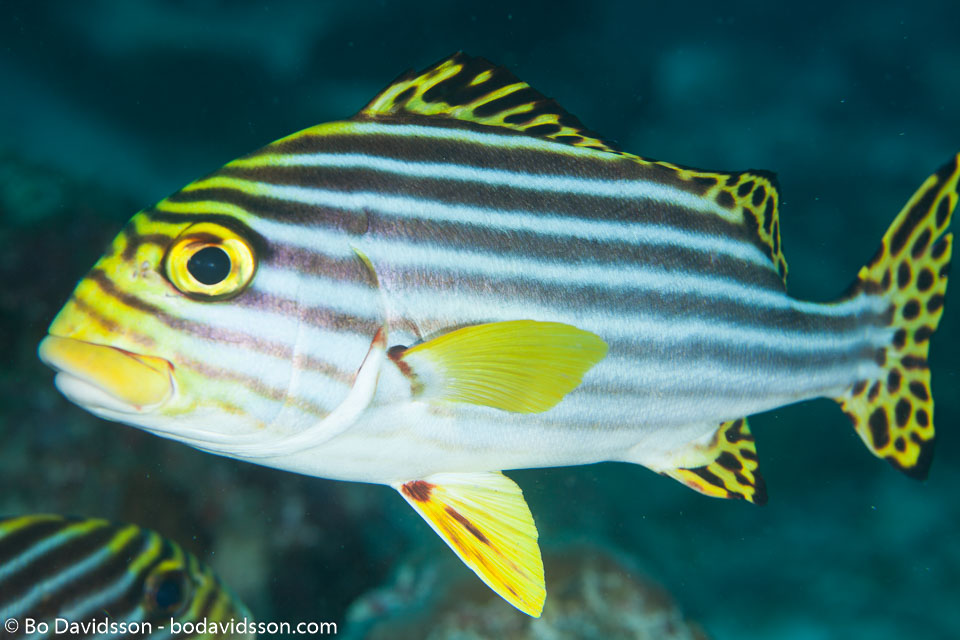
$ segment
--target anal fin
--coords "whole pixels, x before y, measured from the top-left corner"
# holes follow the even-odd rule
[[[499,595],[522,612],[534,617],[540,617],[546,595],[542,559],[537,541],[538,533],[531,514],[520,489],[514,482],[499,472],[441,473],[426,478],[393,485],[410,505],[423,517],[469,568]]]
[[[705,495],[730,499],[743,499],[758,505],[766,504],[767,498],[765,484],[759,472],[755,443],[745,417],[722,423],[707,443],[692,443],[670,456],[683,466],[659,470],[662,474],[668,476]]]

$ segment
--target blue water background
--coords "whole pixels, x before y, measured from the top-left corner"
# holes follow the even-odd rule
[[[387,580],[398,563],[411,552],[450,553],[390,489],[301,477],[220,458],[89,416],[61,399],[34,348],[72,287],[130,215],[225,162],[299,128],[352,115],[395,76],[461,50],[501,63],[625,149],[646,156],[709,169],[768,169],[780,175],[782,243],[790,266],[789,291],[800,299],[827,300],[841,293],[872,254],[893,216],[926,176],[960,150],[960,5],[952,2],[667,3],[619,2],[162,2],[0,2],[0,444],[0,514],[52,511],[138,522],[175,538],[213,564],[261,619],[342,621],[349,602]],[[960,316],[953,291],[930,351],[939,443],[928,482],[911,481],[869,454],[833,401],[819,400],[750,418],[771,500],[766,507],[707,499],[640,467],[617,464],[511,473],[527,495],[545,546],[580,539],[624,552],[671,593],[684,611],[717,639],[957,638],[960,628],[960,419]]]

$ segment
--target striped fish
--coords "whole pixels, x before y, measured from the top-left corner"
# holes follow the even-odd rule
[[[504,469],[584,464],[611,460],[638,463],[709,495],[762,503],[766,496],[746,415],[821,396],[838,400],[870,451],[912,476],[926,475],[935,442],[927,352],[942,311],[953,238],[946,230],[957,201],[958,157],[927,179],[895,219],[873,260],[860,271],[846,295],[827,305],[788,297],[775,178],[771,173],[703,171],[642,158],[616,149],[510,72],[459,53],[420,72],[402,75],[350,120],[314,126],[243,157],[135,215],[65,305],[40,346],[40,358],[57,370],[56,385],[69,399],[104,418],[130,424],[211,452],[309,475],[391,485],[489,586],[526,614],[540,615],[545,596],[536,528],[518,486],[500,472]]]
[[[5,638],[164,638],[253,638],[253,634],[231,632],[230,622],[254,624],[249,612],[196,557],[154,532],[132,525],[113,524],[104,520],[68,518],[55,514],[0,518],[0,623],[4,624]],[[192,632],[196,621],[228,624],[223,633]],[[172,627],[172,622],[183,626],[178,629]]]

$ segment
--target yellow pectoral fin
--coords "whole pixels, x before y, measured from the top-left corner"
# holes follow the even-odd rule
[[[608,348],[604,341],[593,333],[562,323],[519,320],[469,326],[438,337],[395,354],[393,358],[404,365],[417,382],[419,395],[423,399],[470,403],[520,413],[535,413],[547,411],[561,401],[564,396],[577,387],[588,370],[605,357]]]
[[[409,504],[425,519],[466,565],[476,573],[486,584],[509,603],[530,616],[540,617],[546,595],[543,568],[536,527],[520,489],[514,482],[499,472],[445,473],[394,485]]]

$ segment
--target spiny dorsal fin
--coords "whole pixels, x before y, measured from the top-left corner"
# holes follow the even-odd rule
[[[755,442],[745,418],[723,422],[706,444],[693,443],[677,454],[677,460],[682,462],[685,466],[661,471],[665,475],[673,478],[693,489],[708,496],[733,499],[744,499],[759,505],[765,504],[767,500],[765,484],[758,470]]]
[[[546,595],[542,559],[537,541],[538,533],[531,514],[520,489],[514,482],[499,472],[477,472],[473,473],[440,473],[421,479],[393,485],[410,505],[425,519],[466,565],[492,589],[509,603],[530,616],[540,617]]]
[[[479,57],[472,57],[459,52],[419,72],[411,71],[401,76],[374,98],[357,116],[363,118],[378,118],[411,115],[445,118],[505,128],[569,145],[619,153],[614,147],[586,129],[578,119],[507,70]]]

